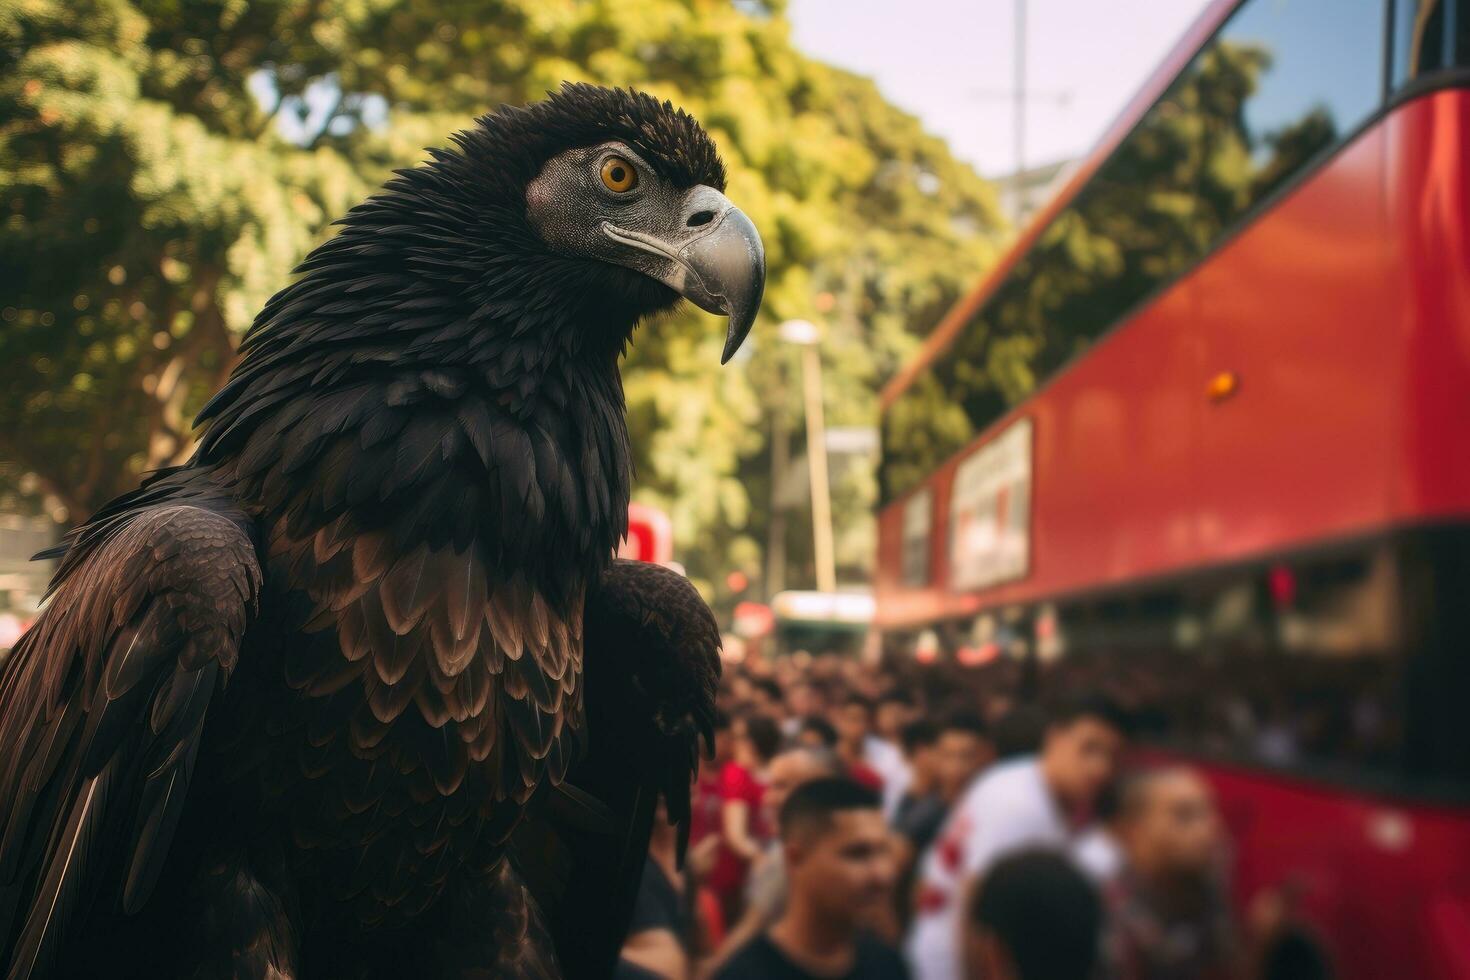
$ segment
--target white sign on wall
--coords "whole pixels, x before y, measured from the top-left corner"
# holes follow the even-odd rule
[[[950,526],[950,586],[961,592],[978,589],[1025,576],[1029,565],[1029,532],[1032,456],[1032,422],[1023,417],[960,463],[955,471],[951,497]]]

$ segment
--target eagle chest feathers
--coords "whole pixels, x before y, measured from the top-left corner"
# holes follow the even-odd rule
[[[544,377],[536,399],[515,403],[438,373],[407,372],[392,381],[288,400],[247,438],[227,474],[260,521],[266,565],[262,618],[273,626],[249,688],[274,690],[275,697],[242,696],[238,704],[278,706],[265,719],[278,757],[259,769],[277,782],[266,793],[288,812],[294,838],[304,848],[349,859],[364,872],[345,881],[396,881],[406,894],[359,911],[371,919],[391,907],[411,914],[454,869],[491,864],[537,786],[560,783],[584,745],[582,640],[585,597],[625,531],[628,463],[617,377],[581,384],[582,405],[571,403],[569,382]]]
[[[316,751],[303,758],[303,773],[311,778],[340,759],[345,764],[385,762],[411,779],[409,795],[421,803],[458,794],[472,778],[471,794],[487,803],[511,800],[523,804],[544,775],[558,783],[575,757],[582,713],[582,582],[567,583],[563,603],[549,598],[520,571],[491,571],[477,541],[462,551],[421,543],[401,552],[384,531],[341,537],[341,518],[300,540],[280,521],[269,547],[271,569],[289,569],[284,576],[298,604],[304,595],[308,618],[282,652],[282,679],[305,701],[307,746]],[[349,809],[378,802],[371,795],[361,800],[343,799]]]

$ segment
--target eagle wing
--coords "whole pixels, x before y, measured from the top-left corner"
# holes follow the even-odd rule
[[[527,829],[544,835],[535,850],[544,866],[526,869],[528,878],[548,874],[547,862],[560,868],[556,898],[546,903],[559,959],[568,976],[601,976],[610,973],[628,930],[659,799],[664,799],[669,821],[680,826],[680,858],[690,821],[690,788],[697,769],[701,734],[712,751],[715,699],[720,673],[720,636],[713,614],[685,577],[655,564],[618,560],[588,600],[585,636],[585,673],[590,749],[549,803],[549,819]],[[548,846],[544,837],[554,835],[557,847]]]
[[[185,801],[208,709],[232,671],[260,586],[260,570],[244,516],[211,501],[152,501],[146,491],[138,493],[144,506],[107,512],[77,536],[53,583],[50,603],[0,669],[0,964],[10,980],[50,974],[63,943],[80,939],[75,927],[84,909],[99,896],[133,913],[145,904],[165,862]]]

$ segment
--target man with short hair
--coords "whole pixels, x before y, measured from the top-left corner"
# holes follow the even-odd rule
[[[901,743],[912,777],[890,821],[896,836],[899,882],[895,897],[897,918],[900,926],[908,924],[912,909],[912,888],[918,861],[938,834],[948,813],[949,803],[940,792],[937,763],[938,726],[925,719],[918,719],[905,725],[901,732]]]
[[[917,717],[917,708],[913,697],[901,689],[894,689],[885,693],[878,699],[874,719],[874,731],[877,736],[892,744],[898,744],[903,727]]]
[[[842,764],[830,750],[799,746],[775,755],[768,768],[766,792],[763,801],[767,826],[777,827],[781,810],[791,793],[804,784],[822,778],[835,778],[842,775]],[[781,842],[778,837],[769,845],[760,861],[753,868],[747,886],[745,919],[755,917],[761,928],[772,923],[785,904],[786,882]]]
[[[781,686],[773,677],[755,677],[751,683],[751,698],[754,711],[779,722],[784,717],[784,696]]]
[[[1097,796],[1113,774],[1124,741],[1126,724],[1119,710],[1104,698],[1088,696],[1063,701],[1052,710],[1039,753],[991,766],[965,792],[952,811],[941,834],[922,862],[914,924],[907,947],[911,965],[920,980],[956,980],[960,970],[960,907],[967,888],[999,858],[1020,848],[1047,847],[1062,850],[1070,846],[1073,827],[1085,821]]]
[[[971,980],[1090,980],[1097,957],[1102,914],[1098,895],[1082,873],[1063,856],[1048,850],[1025,850],[1001,858],[987,872],[972,894],[965,926],[965,976]]]
[[[1235,951],[1238,944],[1228,904],[1222,869],[1223,829],[1210,788],[1188,767],[1172,767],[1136,775],[1123,786],[1117,823],[1125,867],[1109,890],[1107,955],[1111,976],[1117,980],[1207,980],[1235,975],[1240,965]]]
[[[786,905],[787,881],[781,840],[777,837],[769,844],[761,857],[752,866],[746,884],[745,907],[740,917],[731,927],[712,958],[715,963],[722,961],[776,921]],[[768,827],[778,826],[779,814],[787,798],[800,786],[817,779],[842,776],[842,766],[834,753],[827,749],[800,745],[775,755],[768,767],[766,792],[762,802]]]
[[[852,693],[845,697],[835,712],[833,720],[838,736],[836,751],[846,767],[846,774],[856,781],[881,793],[885,785],[883,778],[869,761],[868,754],[873,741],[871,734],[873,709],[871,702],[860,694]]]
[[[777,922],[738,952],[716,975],[717,980],[903,980],[909,975],[897,953],[864,934],[861,926],[883,912],[893,881],[891,854],[877,794],[848,779],[818,779],[794,789],[780,812],[780,832],[788,879],[788,906]]]
[[[814,748],[823,748],[836,753],[839,740],[837,729],[826,719],[820,716],[809,716],[799,723],[796,739],[802,745]]]
[[[898,805],[909,785],[912,775],[900,743],[900,733],[904,725],[916,716],[916,707],[913,698],[902,690],[894,689],[883,694],[879,699],[873,714],[873,725],[864,742],[864,762],[882,778],[882,794],[884,815],[890,822],[894,819]]]
[[[900,735],[905,759],[912,774],[907,788],[900,800],[892,820],[893,827],[906,841],[913,857],[921,854],[936,835],[942,825],[948,806],[940,787],[937,744],[939,736],[939,727],[925,719],[919,719],[905,724]]]
[[[947,713],[939,724],[935,739],[934,760],[936,783],[935,789],[947,804],[952,804],[960,798],[971,783],[994,759],[994,750],[988,727],[982,716],[964,708]]]

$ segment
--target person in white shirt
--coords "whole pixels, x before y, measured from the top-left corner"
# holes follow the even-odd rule
[[[1125,783],[1132,783],[1128,777],[1121,777],[1110,782],[1100,793],[1094,805],[1090,825],[1074,839],[1071,855],[1078,868],[1086,874],[1097,888],[1105,894],[1123,871],[1124,861],[1121,841],[1120,805]]]
[[[1078,868],[1100,889],[1104,889],[1115,881],[1124,869],[1124,858],[1121,847],[1112,828],[1103,824],[1094,824],[1079,836],[1072,847],[1072,856]]]
[[[965,899],[972,885],[1000,857],[1022,848],[1051,847],[1064,851],[1071,844],[1072,828],[1088,817],[1098,795],[1113,776],[1124,739],[1125,725],[1119,710],[1104,698],[1086,697],[1059,704],[1051,713],[1039,753],[996,764],[981,774],[961,798],[923,862],[915,903],[915,919],[905,948],[915,980],[959,980],[962,974],[960,937]]]
[[[873,717],[873,729],[864,741],[864,758],[868,766],[878,773],[883,782],[882,795],[884,817],[891,825],[898,807],[912,780],[912,773],[901,747],[900,733],[905,725],[917,715],[913,699],[900,691],[890,691],[879,698]]]
[[[833,713],[833,723],[839,739],[835,749],[848,768],[848,775],[878,792],[883,799],[885,820],[890,819],[891,813],[888,803],[892,787],[900,787],[891,799],[894,809],[908,779],[907,763],[903,760],[901,751],[875,735],[872,703],[864,695],[853,693],[846,696]]]
[[[899,803],[911,782],[912,774],[900,748],[882,737],[870,734],[864,741],[864,762],[878,774],[882,781],[882,809],[885,819],[891,821]]]

